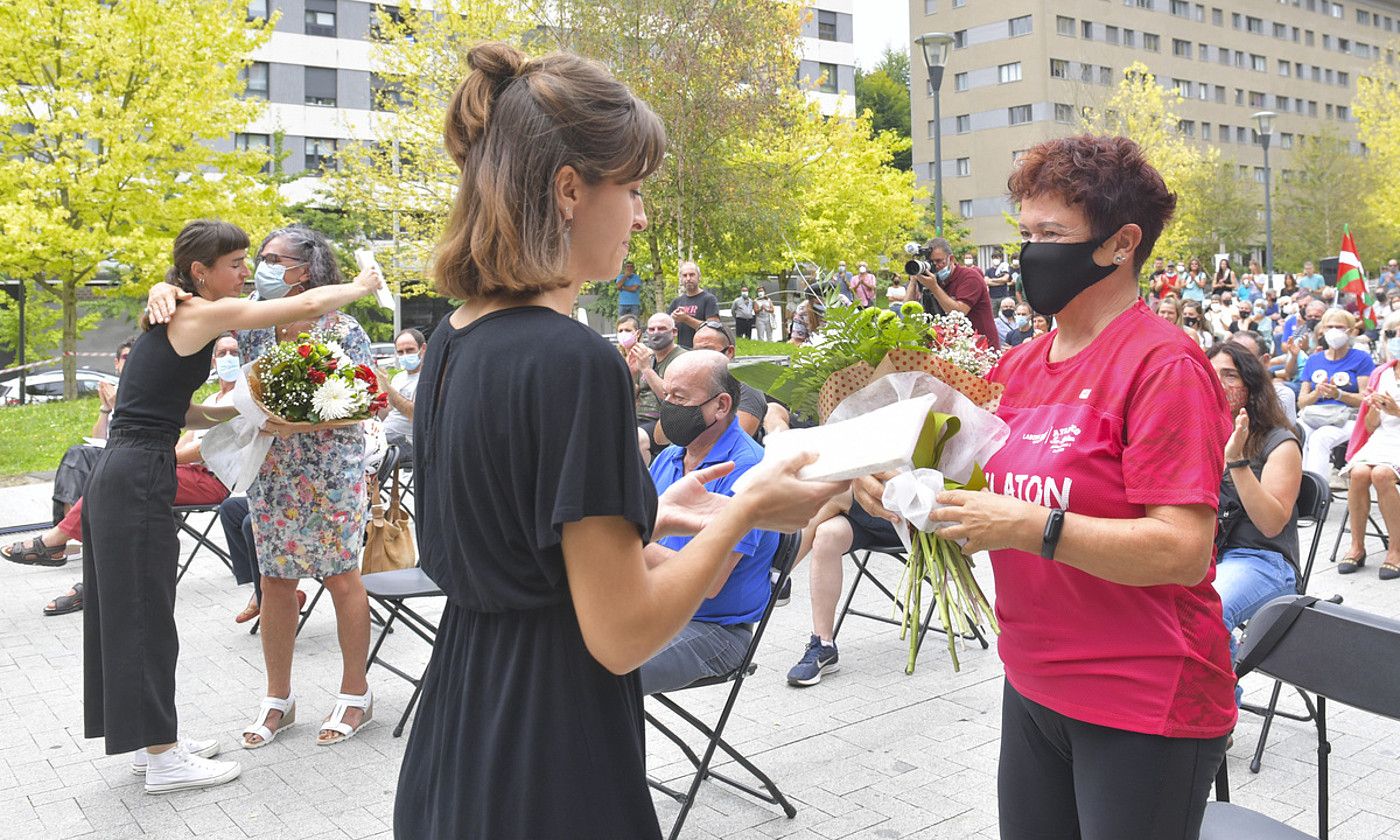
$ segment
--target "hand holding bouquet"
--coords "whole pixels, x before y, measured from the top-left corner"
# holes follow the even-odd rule
[[[260,408],[273,418],[269,430],[279,432],[309,431],[357,424],[385,407],[388,397],[380,388],[374,372],[368,365],[354,365],[335,338],[320,334],[301,333],[295,341],[281,342],[257,360],[249,370],[249,387]]]

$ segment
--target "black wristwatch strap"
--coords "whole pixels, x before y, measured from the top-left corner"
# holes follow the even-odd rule
[[[1046,559],[1053,559],[1060,537],[1066,513],[1063,509],[1051,509],[1043,534],[1041,556]]]
[[[1248,467],[1251,463],[1248,458],[1227,462],[1226,466],[1227,470],[1232,470],[1243,467]]]

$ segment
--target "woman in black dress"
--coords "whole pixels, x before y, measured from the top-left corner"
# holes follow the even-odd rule
[[[562,53],[530,60],[504,44],[485,44],[467,56],[472,71],[451,100],[445,144],[462,171],[456,203],[434,263],[438,292],[466,302],[433,332],[416,396],[414,435],[421,563],[448,598],[400,776],[394,830],[401,840],[649,838],[661,836],[645,779],[642,698],[635,670],[691,617],[739,537],[753,527],[793,531],[844,485],[798,481],[799,458],[773,470],[725,504],[701,486],[733,465],[693,473],[659,501],[639,456],[630,376],[614,347],[568,315],[583,283],[615,276],[631,234],[646,227],[639,186],[664,155],[664,131],[657,117],[599,65]],[[693,533],[705,527],[677,557],[655,566],[648,541],[668,533]]]
[[[178,641],[174,611],[179,540],[173,512],[176,478],[174,445],[182,427],[203,428],[234,416],[235,408],[197,405],[190,398],[207,379],[216,337],[230,329],[252,329],[319,315],[372,292],[381,282],[369,271],[352,284],[324,287],[287,300],[256,303],[238,299],[249,272],[245,264],[248,237],[240,228],[226,222],[202,220],[188,223],[176,238],[167,282],[182,287],[186,300],[137,339],[127,360],[104,449],[87,484],[82,520],[84,551],[84,690],[85,738],[105,737],[107,754],[136,751],[132,768],[146,777],[146,792],[159,793],[221,784],[238,776],[239,764],[207,760],[219,750],[216,742],[178,741],[174,696]]]

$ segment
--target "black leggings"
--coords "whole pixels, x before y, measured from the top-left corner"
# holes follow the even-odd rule
[[[1209,788],[1225,753],[1227,736],[1209,739],[1175,738],[1131,732],[1077,721],[1022,697],[1007,680],[1004,685],[998,791],[1000,835],[1003,840],[1194,840],[1198,837]]]
[[[105,737],[108,755],[176,741],[175,679],[179,644],[174,615],[179,542],[173,508],[176,486],[174,434],[113,431],[94,469],[84,497],[82,520],[84,568],[84,694],[85,738]]]

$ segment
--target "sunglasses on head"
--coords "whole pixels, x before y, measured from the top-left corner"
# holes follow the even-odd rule
[[[729,331],[721,321],[710,320],[703,323],[701,327],[712,329],[721,333],[730,344],[734,344],[734,340]]]

